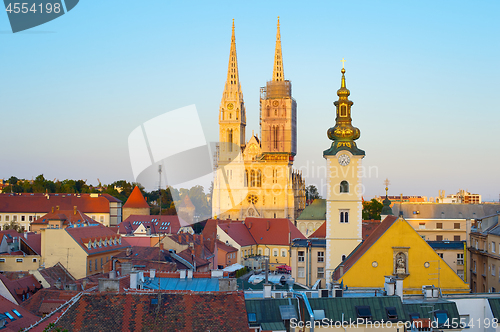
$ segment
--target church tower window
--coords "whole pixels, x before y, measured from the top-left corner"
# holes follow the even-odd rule
[[[340,223],[348,223],[349,221],[349,211],[343,210],[344,211],[340,211]]]
[[[347,106],[345,105],[341,105],[341,117],[347,117]]]
[[[349,193],[349,183],[345,180],[340,183],[340,193]]]

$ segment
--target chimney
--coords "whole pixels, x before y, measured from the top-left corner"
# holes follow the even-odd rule
[[[180,279],[185,279],[186,277],[186,270],[180,270]]]
[[[60,206],[58,204],[56,207],[57,212],[58,211],[60,210]]]
[[[53,207],[55,206],[52,206],[51,211],[51,213],[54,213],[55,208]]]
[[[77,206],[74,206],[74,215],[78,214],[77,213]]]
[[[127,257],[131,255],[132,253],[132,249],[133,248],[129,247],[126,249],[126,255]]]
[[[159,245],[160,250],[163,251],[164,249],[164,243],[162,242],[160,242]]]
[[[193,270],[187,270],[187,277],[188,279],[192,279],[193,277]]]
[[[151,279],[155,278],[155,269],[150,269],[150,277]]]
[[[131,271],[130,274],[130,289],[137,289],[137,285],[138,273],[137,271]]]
[[[178,243],[182,243],[182,235],[180,234],[178,234]]]

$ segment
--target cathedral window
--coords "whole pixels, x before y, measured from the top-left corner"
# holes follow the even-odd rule
[[[261,187],[262,183],[262,173],[259,169],[256,173],[256,187]]]
[[[256,171],[252,170],[250,173],[250,186],[252,187],[256,187],[257,180],[257,176]]]
[[[340,223],[348,223],[349,221],[349,211],[347,210],[341,210],[340,213]]]
[[[229,146],[228,148],[229,152],[232,152],[233,135],[233,130],[231,129],[229,129],[228,132],[228,140]]]
[[[249,174],[248,176],[248,170],[245,170],[244,179],[244,187],[248,187],[248,183],[249,177],[248,179]]]
[[[345,180],[340,183],[340,193],[348,193],[349,191],[349,183]]]

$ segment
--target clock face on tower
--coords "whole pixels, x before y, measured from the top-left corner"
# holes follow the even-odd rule
[[[234,106],[232,103],[229,103],[227,106],[228,109],[231,110],[235,107]]]
[[[279,105],[279,102],[275,100],[275,101],[272,102],[272,104],[275,108],[276,107]]]
[[[338,157],[338,161],[341,166],[347,166],[350,162],[350,158],[347,154],[343,154]]]

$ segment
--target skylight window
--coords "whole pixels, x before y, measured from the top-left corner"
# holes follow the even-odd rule
[[[385,308],[386,310],[387,318],[390,320],[394,320],[398,319],[398,317],[397,312],[395,307],[387,307]]]
[[[251,322],[255,322],[257,321],[256,317],[256,313],[248,313],[248,321]]]
[[[443,326],[447,321],[448,319],[448,312],[445,310],[438,310],[434,312],[434,317],[439,327]]]
[[[8,318],[12,320],[12,321],[16,319],[8,312],[5,312],[5,314]]]
[[[15,314],[19,317],[21,317],[19,318],[23,317],[16,309],[12,309],[12,310],[14,313]]]
[[[371,310],[369,306],[356,306],[355,309],[356,309],[357,317],[360,318],[371,319]]]

